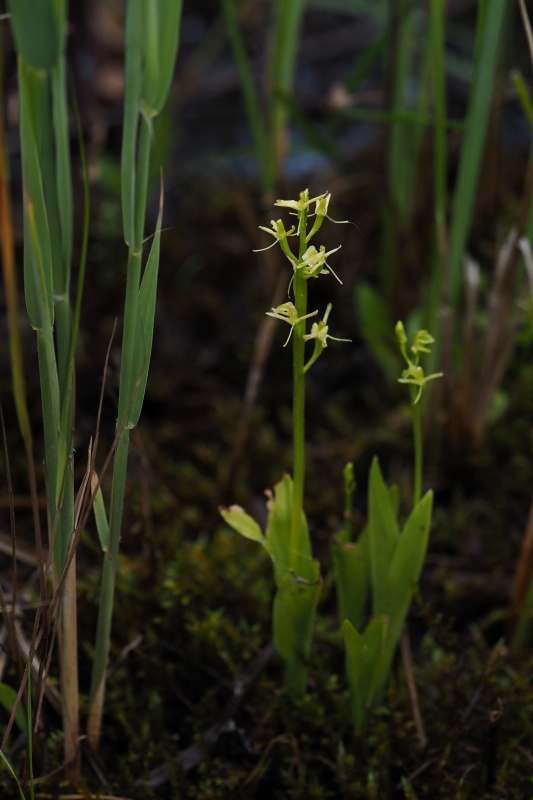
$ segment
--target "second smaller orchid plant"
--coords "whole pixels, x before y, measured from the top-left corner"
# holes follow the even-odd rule
[[[407,365],[398,381],[410,387],[414,442],[414,471],[412,508],[402,526],[399,519],[399,492],[397,486],[387,487],[377,457],[372,461],[368,489],[368,520],[356,543],[352,539],[352,502],[354,487],[353,465],[349,464],[345,470],[345,524],[332,546],[342,634],[344,640],[346,673],[350,691],[353,724],[357,734],[363,730],[368,708],[381,702],[412,598],[417,586],[426,554],[432,514],[433,494],[430,490],[422,497],[422,429],[420,400],[429,381],[441,377],[442,373],[426,374],[420,362],[422,355],[430,353],[433,337],[425,330],[416,331],[410,346],[402,323],[398,322],[395,330],[400,351]],[[370,600],[371,619],[365,612]]]
[[[277,589],[273,610],[273,637],[278,652],[286,664],[286,685],[290,694],[297,697],[305,692],[315,613],[321,590],[321,576],[318,562],[313,559],[307,523],[303,508],[305,473],[305,375],[327,347],[328,340],[347,341],[330,335],[328,322],[332,307],[329,303],[321,320],[313,322],[309,330],[307,320],[318,316],[318,310],[308,312],[308,280],[330,273],[341,282],[327,261],[340,247],[327,251],[323,245],[317,248],[309,243],[321,227],[326,218],[331,195],[327,192],[310,199],[309,191],[301,192],[298,200],[278,200],[274,205],[288,209],[297,219],[297,224],[287,229],[281,219],[271,221],[271,228],[261,227],[264,231],[275,238],[269,248],[278,244],[291,266],[292,274],[289,284],[289,293],[293,299],[272,309],[267,314],[291,325],[285,346],[292,337],[293,360],[293,479],[285,475],[268,496],[268,518],[266,534],[262,532],[257,522],[240,507],[235,505],[220,510],[225,521],[242,535],[261,543],[273,560],[275,581]],[[289,241],[292,237],[298,242],[298,253],[294,253]],[[313,341],[313,349],[306,361],[306,345]]]

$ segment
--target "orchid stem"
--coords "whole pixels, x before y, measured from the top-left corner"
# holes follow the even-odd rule
[[[301,320],[294,326],[293,343],[293,492],[292,514],[290,538],[290,563],[293,569],[296,567],[298,556],[298,543],[303,504],[305,472],[305,346],[306,320],[301,318],[307,315],[307,282],[302,272],[296,269],[294,273],[293,288],[297,317]],[[307,208],[299,212],[299,262],[303,259],[306,248]]]

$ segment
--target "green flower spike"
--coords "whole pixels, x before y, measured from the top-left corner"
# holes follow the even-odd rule
[[[415,406],[420,400],[424,386],[430,381],[443,376],[443,373],[436,373],[426,376],[422,367],[419,363],[419,357],[421,353],[430,353],[430,345],[434,343],[434,338],[425,330],[419,330],[415,335],[413,343],[410,349],[414,355],[414,361],[410,358],[407,352],[407,347],[408,341],[403,324],[400,320],[395,328],[397,338],[401,352],[407,364],[407,368],[402,372],[402,376],[398,380],[400,383],[412,385],[418,387],[418,391],[412,402]]]
[[[321,321],[313,323],[310,333],[303,336],[304,341],[315,340],[315,347],[311,357],[304,368],[304,375],[327,346],[327,339],[331,339],[335,341],[344,342],[350,342],[351,340],[334,337],[328,333],[329,328],[327,321],[332,308],[331,302],[327,307],[323,318]]]
[[[290,324],[291,328],[289,335],[283,346],[285,347],[288,343],[291,337],[295,325],[303,320],[316,315],[318,311],[312,312],[302,317],[298,317],[295,305],[290,301],[273,308],[270,312],[266,312],[267,315],[280,320],[288,322]]]
[[[302,261],[296,264],[295,269],[302,269],[305,278],[307,279],[331,272],[339,283],[342,285],[342,282],[327,262],[327,258],[332,254],[340,249],[341,245],[327,252],[322,244],[317,252],[316,246],[310,246],[305,252],[303,256]]]

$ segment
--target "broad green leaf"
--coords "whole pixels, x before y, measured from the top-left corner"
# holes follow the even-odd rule
[[[59,57],[62,38],[62,23],[56,12],[57,3],[52,0],[9,0],[10,19],[16,46],[19,55],[28,67],[43,70],[52,68],[56,63]]]
[[[379,466],[378,458],[373,458],[370,474],[368,508],[368,530],[372,583],[373,611],[375,615],[386,613],[390,610],[386,606],[388,574],[400,533],[392,497],[383,479]]]
[[[409,605],[423,566],[427,548],[431,522],[433,493],[428,491],[425,496],[418,502],[406,522],[399,539],[389,571],[388,580],[387,603],[391,620],[391,634],[399,634]]]
[[[407,520],[399,539],[390,568],[387,581],[387,594],[385,602],[390,621],[386,644],[381,658],[376,680],[376,696],[379,700],[385,687],[392,662],[401,634],[416,585],[424,562],[431,522],[432,502],[432,493],[428,492],[418,503]]]
[[[356,734],[362,730],[365,718],[365,710],[372,705],[375,695],[375,675],[383,651],[388,629],[388,622],[385,614],[373,618],[365,630],[361,635],[348,620],[344,621],[341,628],[345,647],[345,662],[346,674],[350,692],[353,722]]]
[[[368,528],[365,527],[356,543],[349,543],[338,541],[334,541],[331,548],[334,567],[339,613],[339,621],[341,625],[347,619],[357,628],[361,628],[365,604],[370,588],[370,558]]]
[[[18,692],[10,686],[4,683],[0,683],[0,705],[11,715],[17,699]],[[27,732],[27,723],[23,707],[19,703],[15,717],[15,722],[21,732]]]
[[[276,649],[285,662],[287,670],[286,684],[289,691],[300,697],[305,691],[307,676],[307,666],[310,656],[315,614],[321,591],[322,582],[319,573],[318,562],[312,561],[313,580],[309,582],[288,570],[279,584],[273,607],[273,636]]]
[[[138,423],[145,395],[152,347],[160,253],[160,245],[163,205],[163,190],[161,186],[160,205],[155,233],[139,291],[138,306],[138,316],[136,324],[132,372],[135,381],[133,398],[129,414],[129,427],[134,427]]]
[[[220,508],[220,513],[223,518],[233,529],[246,538],[259,542],[266,547],[266,540],[257,522],[238,505],[233,505],[228,507]]]

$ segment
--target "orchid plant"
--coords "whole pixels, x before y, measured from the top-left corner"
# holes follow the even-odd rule
[[[271,220],[271,227],[261,227],[275,239],[268,247],[279,245],[291,268],[289,292],[292,299],[270,310],[267,314],[290,325],[290,331],[284,346],[292,339],[293,355],[293,479],[285,475],[272,492],[268,491],[268,518],[266,534],[262,532],[257,522],[240,507],[235,505],[220,510],[225,521],[242,535],[263,545],[273,560],[275,581],[277,589],[273,610],[273,636],[278,652],[286,663],[286,685],[291,695],[300,696],[305,692],[315,613],[321,590],[321,576],[318,562],[313,559],[307,523],[303,508],[305,473],[305,375],[328,346],[328,341],[350,341],[330,335],[328,322],[332,306],[328,305],[321,320],[313,322],[309,331],[307,320],[317,316],[318,310],[308,312],[308,281],[330,273],[341,282],[327,261],[340,247],[327,251],[323,245],[318,248],[309,244],[326,219],[331,195],[327,192],[311,198],[307,189],[295,200],[277,200],[275,205],[289,210],[298,222],[287,229],[282,219]],[[314,347],[306,361],[306,344],[312,342]],[[291,238],[298,242],[297,254],[291,247]]]
[[[331,547],[335,571],[342,634],[344,639],[347,679],[350,691],[354,729],[359,733],[364,725],[367,708],[381,702],[393,659],[425,558],[431,522],[433,496],[430,490],[422,498],[422,435],[420,400],[429,381],[441,377],[441,373],[426,375],[420,361],[422,356],[429,353],[433,338],[426,330],[418,330],[410,346],[402,323],[398,322],[395,328],[399,349],[407,365],[398,381],[410,387],[414,440],[413,508],[402,527],[399,523],[399,492],[396,486],[388,488],[383,478],[377,458],[373,460],[370,472],[368,495],[368,521],[357,542],[352,541],[351,514],[354,485],[352,464],[345,468],[345,525]],[[372,618],[364,628],[365,610],[369,594],[371,598]]]

